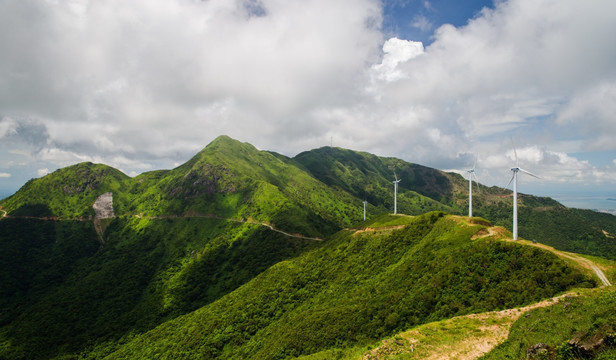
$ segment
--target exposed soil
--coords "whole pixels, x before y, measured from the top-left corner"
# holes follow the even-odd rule
[[[525,307],[500,311],[462,316],[435,323],[423,325],[417,328],[400,334],[393,339],[383,341],[381,346],[366,353],[361,359],[366,360],[374,360],[389,359],[396,355],[404,354],[406,358],[414,359],[445,360],[451,359],[466,360],[479,358],[507,339],[511,326],[525,313],[536,308],[547,307],[572,294],[565,294],[560,296],[545,300]],[[470,321],[474,325],[473,330],[469,331],[468,325],[464,328],[458,329],[457,324],[468,324]]]

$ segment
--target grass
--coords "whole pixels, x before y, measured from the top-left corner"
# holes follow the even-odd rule
[[[574,338],[583,339],[596,335],[605,337],[605,346],[594,354],[594,359],[613,359],[616,354],[616,347],[614,341],[614,324],[616,324],[616,289],[611,287],[585,291],[581,291],[578,296],[561,299],[557,304],[548,307],[536,309],[523,316],[513,325],[508,339],[481,359],[511,359],[525,358],[527,349],[534,344],[541,343],[547,344],[559,359],[576,359],[584,356],[568,343]]]

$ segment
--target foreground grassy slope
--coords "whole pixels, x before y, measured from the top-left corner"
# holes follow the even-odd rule
[[[616,359],[616,294],[616,290],[612,287],[594,291],[584,292],[576,296],[568,296],[552,306],[536,309],[521,318],[513,325],[508,340],[480,359],[486,360],[497,359],[523,359],[528,357],[528,351],[538,344],[545,344],[541,350],[535,351],[536,358],[577,359]]]
[[[91,223],[70,221],[57,222],[14,218],[0,220],[0,278],[3,284],[0,294],[0,358],[17,359],[44,359],[83,352],[95,344],[117,341],[130,335],[146,331],[165,321],[194,310],[212,302],[235,289],[272,265],[316,246],[317,242],[288,237],[259,225],[198,218],[156,219],[114,219],[104,234],[105,244],[99,243]]]
[[[386,229],[375,231],[343,231],[322,246],[294,259],[279,263],[232,293],[194,312],[170,321],[132,340],[110,354],[109,358],[173,357],[178,358],[246,358],[265,359],[286,358],[366,344],[416,325],[461,314],[505,308],[530,303],[576,286],[592,286],[594,282],[549,253],[541,250],[487,238],[470,241],[470,237],[485,226],[465,224],[441,213],[431,213],[411,219],[402,229]],[[98,357],[106,353],[95,350],[89,356]]]

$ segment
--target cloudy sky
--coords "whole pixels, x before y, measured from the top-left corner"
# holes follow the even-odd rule
[[[507,1],[409,0],[96,0],[1,0],[0,5],[0,194],[9,195],[30,178],[42,176],[60,167],[84,161],[107,163],[131,175],[183,163],[221,133],[291,157],[302,151],[331,144],[448,170],[462,170],[472,167],[476,154],[479,180],[488,185],[506,186],[515,160],[512,143],[516,146],[519,165],[540,175],[543,179],[520,178],[520,191],[540,195],[596,191],[602,194],[616,193],[616,5],[613,0],[511,0]]]

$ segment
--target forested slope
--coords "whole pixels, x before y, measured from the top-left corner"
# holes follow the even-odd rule
[[[342,231],[322,246],[293,259],[281,262],[230,294],[192,313],[168,322],[134,339],[110,354],[109,358],[167,357],[172,355],[178,358],[238,358],[275,359],[309,354],[333,348],[348,347],[371,343],[380,338],[421,323],[467,313],[505,308],[530,303],[576,286],[593,286],[594,282],[564,263],[551,253],[491,238],[470,239],[485,226],[464,224],[439,212],[407,219],[409,224],[400,229],[372,231]]]

